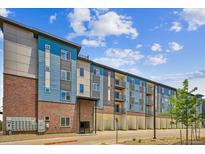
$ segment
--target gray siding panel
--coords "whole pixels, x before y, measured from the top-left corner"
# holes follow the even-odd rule
[[[69,71],[71,71],[71,63],[72,62],[68,61],[61,60],[61,69]]]
[[[71,91],[71,81],[61,81],[61,90],[64,90]]]

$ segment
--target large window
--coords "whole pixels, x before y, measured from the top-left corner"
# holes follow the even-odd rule
[[[84,93],[84,84],[80,84],[80,93]]]
[[[70,92],[63,90],[61,90],[61,100],[64,101],[70,101],[71,98],[70,93]]]
[[[63,127],[69,127],[70,125],[70,118],[68,117],[61,117],[60,122],[60,126]]]
[[[100,91],[100,87],[99,83],[94,83],[92,84],[93,90],[94,91]]]
[[[71,58],[71,52],[65,50],[61,50],[61,59],[66,60],[70,60]]]
[[[80,76],[83,77],[84,77],[84,68],[80,68]]]
[[[70,72],[65,70],[61,70],[61,80],[70,80]]]

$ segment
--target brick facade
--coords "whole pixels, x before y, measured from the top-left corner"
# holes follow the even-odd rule
[[[81,100],[79,101],[80,105],[80,120],[81,122],[85,121],[89,121],[90,122],[90,126],[91,130],[93,129],[94,125],[94,102],[85,100]]]
[[[55,133],[72,132],[78,132],[78,114],[77,105],[63,103],[45,102],[39,102],[38,109],[38,117],[39,119],[43,119],[47,116],[50,118],[49,123],[49,127],[50,128],[46,129],[46,133]],[[61,127],[60,124],[60,118],[62,117],[69,117],[70,119],[70,126],[68,127]]]
[[[36,101],[37,99],[37,94],[36,90],[37,86],[37,81],[38,80],[29,78],[16,76],[14,75],[4,74],[3,81],[4,79],[4,89],[3,108],[3,113],[4,111],[3,118],[4,125],[3,130],[5,134],[5,127],[6,117],[24,117],[22,116],[29,117],[36,117],[37,105]]]

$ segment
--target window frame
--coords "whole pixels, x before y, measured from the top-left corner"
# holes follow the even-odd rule
[[[80,77],[84,77],[84,68],[80,67],[79,72],[80,70],[79,75],[80,73]]]
[[[93,70],[93,74],[97,76],[100,76],[100,69],[98,68],[94,68]]]
[[[92,83],[92,90],[98,92],[100,91],[100,84],[99,83]],[[99,89],[97,89],[96,87],[99,87]],[[99,85],[97,86],[97,85]],[[94,86],[95,85],[95,86]],[[95,87],[95,88],[94,87]]]
[[[79,84],[79,90],[80,94],[83,94],[84,92],[84,84],[80,83],[82,84]],[[82,92],[81,90],[82,87]]]
[[[66,127],[70,127],[71,123],[71,118],[70,117],[60,117],[60,127],[65,128]],[[65,122],[63,126],[62,123],[62,119],[64,118],[64,122]],[[69,125],[66,125],[68,118],[69,120]]]
[[[61,60],[70,61],[71,59],[71,52],[64,49],[61,49],[61,56],[60,54]],[[62,55],[63,52],[65,55],[65,57],[63,56]],[[68,57],[68,53],[69,55],[69,60]]]
[[[71,72],[66,70],[61,69],[60,71],[61,71],[60,77],[61,81],[71,81]],[[62,79],[62,73],[65,73],[65,79]],[[69,74],[69,79],[68,76],[68,72]]]
[[[60,100],[66,102],[72,101],[71,100],[71,99],[70,91],[62,90],[60,92]],[[65,99],[63,99],[62,95],[63,91],[65,94]],[[68,96],[70,97],[70,99],[67,99]],[[68,94],[69,94],[69,95],[68,95]]]

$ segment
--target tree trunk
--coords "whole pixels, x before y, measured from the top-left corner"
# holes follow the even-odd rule
[[[188,145],[188,125],[186,125],[186,145]]]

